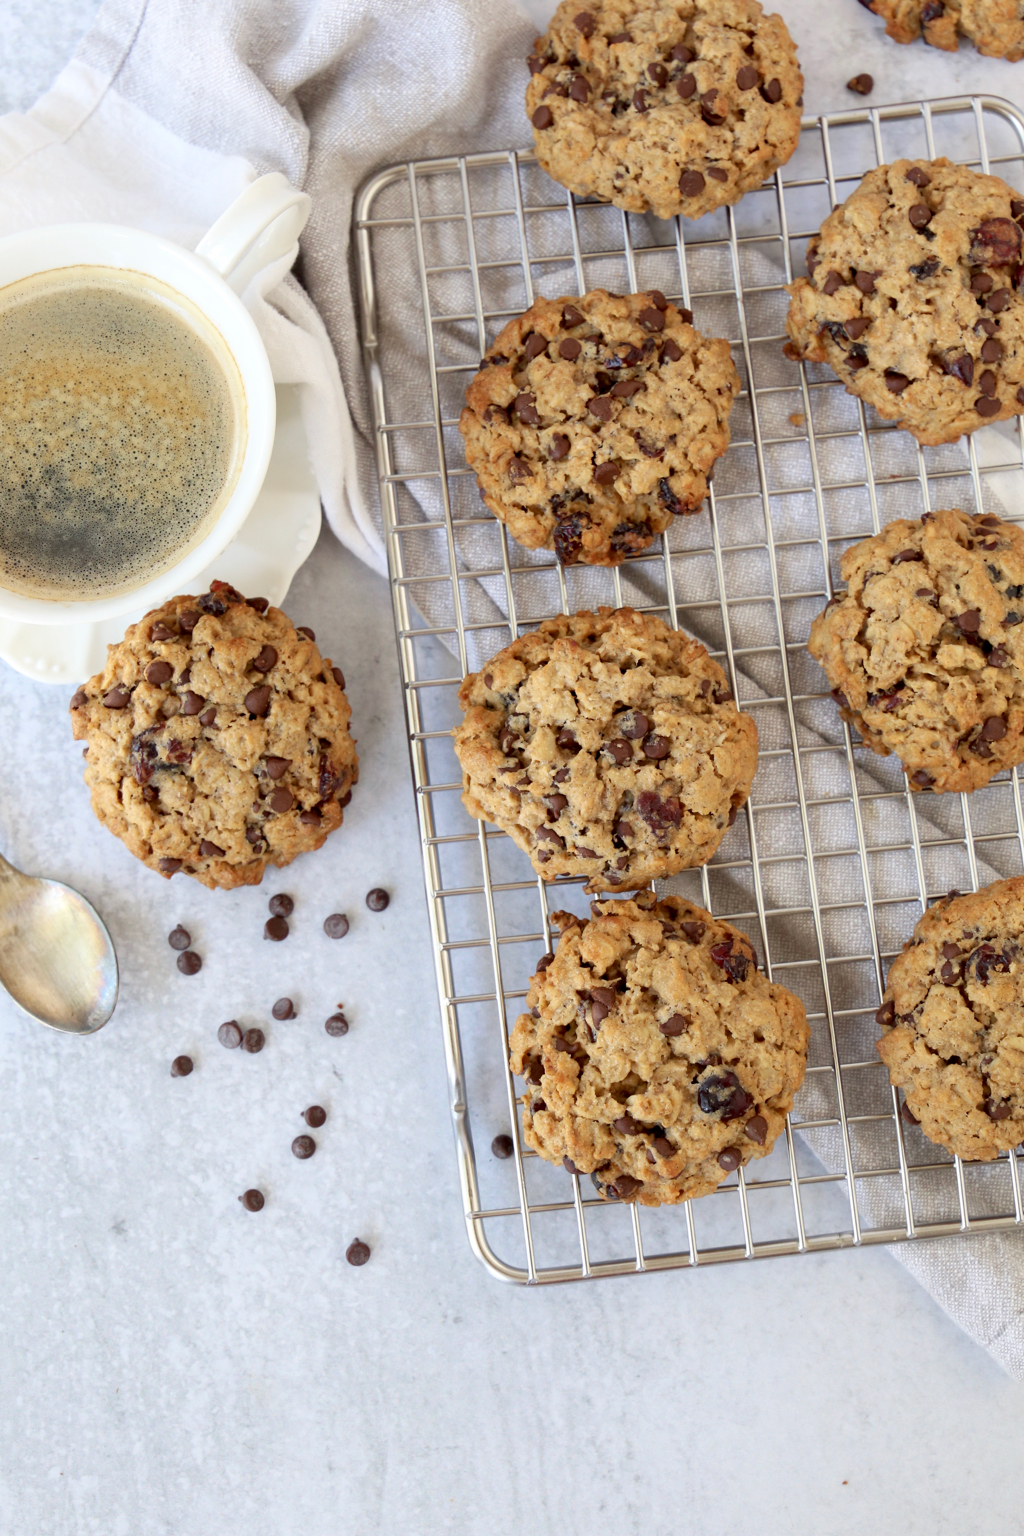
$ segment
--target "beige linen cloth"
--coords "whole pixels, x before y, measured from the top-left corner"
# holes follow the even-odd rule
[[[374,570],[385,570],[369,411],[360,358],[350,231],[354,194],[372,172],[393,162],[529,143],[522,112],[523,58],[535,30],[509,6],[474,0],[107,0],[71,65],[30,113],[0,120],[0,229],[63,219],[104,217],[138,223],[192,245],[241,186],[259,172],[279,169],[310,193],[314,203],[297,270],[317,309],[282,271],[260,295],[285,366],[308,388],[307,425],[326,512],[336,535]],[[1015,1232],[894,1247],[893,1252],[956,1321],[1014,1376],[1024,1376],[1024,1243]],[[405,232],[379,240],[377,277],[392,419],[424,420],[425,351],[419,282]],[[795,540],[818,525],[814,499],[786,492],[806,483],[806,464],[785,447],[768,453],[775,537]],[[922,839],[951,839],[929,859],[928,888],[963,883],[960,801],[946,796],[919,808]],[[741,498],[719,507],[723,537],[736,542],[731,515],[763,529],[763,510],[749,455],[737,451],[719,464],[715,490]],[[922,504],[912,486],[885,486],[885,476],[905,469],[908,440],[895,433],[881,445],[875,466],[879,518],[918,514]],[[679,619],[712,646],[722,643],[710,608],[687,608],[685,598],[716,596],[714,578],[695,560]],[[1019,872],[1019,853],[1011,836],[978,844],[977,877],[981,883]],[[820,557],[795,544],[782,554],[784,590],[821,588]],[[970,1169],[973,1212],[1006,1209],[1006,1163],[992,1170]],[[885,1180],[867,1180],[858,1189],[861,1211],[874,1224],[899,1219],[903,1204]],[[823,753],[810,758],[808,792],[820,798],[847,794],[846,770]],[[503,581],[465,582],[470,618],[499,621],[504,615]],[[835,875],[822,876],[822,900],[864,902],[861,870],[837,858]],[[621,249],[621,224],[613,210],[589,210],[588,249]],[[522,275],[507,267],[488,280],[487,309],[522,306]],[[827,499],[830,533],[864,528],[864,505],[839,491]],[[728,566],[729,604],[763,587],[763,570],[754,556]],[[418,481],[404,494],[403,517],[438,520],[437,486]],[[828,472],[833,482],[864,477],[856,439],[838,440]],[[472,529],[458,549],[469,573],[494,559],[493,531]],[[800,711],[800,729],[807,745],[836,739],[834,716],[812,705]],[[577,571],[571,588],[575,607],[608,598],[607,576]],[[744,700],[772,694],[778,683],[740,657],[737,675]],[[625,287],[621,261],[593,258],[584,266],[587,286]],[[678,272],[667,259],[640,266],[637,283],[679,293]],[[848,845],[845,805],[822,809],[821,847]],[[879,862],[873,896],[907,895],[897,911],[904,935],[913,921],[914,888],[883,887],[889,865]],[[831,1170],[844,1161],[835,1130],[805,1133],[816,1156]],[[780,282],[776,256],[752,250],[745,282],[767,286]],[[826,393],[818,426],[856,426],[851,403]],[[806,935],[774,928],[772,958],[807,956]],[[671,542],[681,553],[708,539],[704,517],[673,528]],[[948,1182],[920,1195],[918,1213],[927,1219],[950,1213]],[[480,344],[475,325],[449,327],[454,360],[466,361]],[[892,1163],[892,1142],[872,1149],[868,1124],[856,1149],[859,1167]],[[543,291],[575,291],[577,271],[565,262],[550,264]],[[437,265],[462,260],[460,237],[437,226]],[[862,789],[899,783],[886,763],[860,765]],[[336,355],[355,433],[322,350],[321,319]],[[1005,813],[976,798],[975,830],[1004,828]],[[565,230],[535,234],[534,255],[565,254]],[[765,418],[771,436],[784,436],[792,401],[783,395]],[[962,448],[946,450],[952,505],[966,462]],[[722,274],[696,260],[690,274],[696,288],[723,286]],[[642,571],[623,577],[624,597],[651,601]],[[804,1113],[834,1114],[826,1089],[809,1089]],[[820,676],[799,655],[792,664],[807,692],[821,688]],[[779,330],[784,305],[768,297],[759,328]],[[786,852],[785,828],[764,834],[759,855]],[[380,204],[408,213],[408,188],[394,187]],[[883,842],[888,802],[879,802],[868,833]],[[471,481],[453,481],[464,515],[474,501]],[[874,1003],[871,977],[860,972],[856,1004]],[[799,884],[772,894],[776,906],[800,903]],[[435,307],[456,312],[464,301],[438,290]],[[737,334],[724,298],[720,334]],[[779,360],[765,362],[756,382],[771,382]],[[485,260],[508,256],[499,232]],[[733,435],[750,436],[740,403]],[[710,300],[699,316],[706,330],[716,325]],[[870,1053],[874,1033],[865,1024],[861,1052]],[[459,381],[444,411],[457,415]],[[794,615],[804,635],[812,606]],[[55,201],[53,167],[65,178]],[[501,190],[473,183],[481,198]],[[440,603],[428,616],[445,623]]]

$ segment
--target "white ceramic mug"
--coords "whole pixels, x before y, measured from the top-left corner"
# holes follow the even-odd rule
[[[222,552],[244,523],[261,489],[273,447],[276,418],[275,391],[268,357],[256,326],[238,296],[260,269],[289,252],[310,215],[310,199],[275,172],[253,182],[212,226],[193,253],[167,239],[127,227],[88,223],[48,226],[0,238],[0,289],[29,277],[70,267],[96,266],[150,276],[190,301],[219,335],[234,360],[241,383],[245,438],[232,489],[209,531],[171,566],[132,590],[99,599],[68,601],[32,597],[8,590],[0,583],[0,617],[35,624],[89,623],[156,606],[177,592],[188,592],[190,582]]]

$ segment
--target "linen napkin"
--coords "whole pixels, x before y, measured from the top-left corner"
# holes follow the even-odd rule
[[[246,296],[269,347],[277,379],[302,383],[306,427],[327,517],[340,539],[375,570],[385,570],[376,498],[371,424],[360,361],[350,242],[351,210],[356,189],[374,169],[409,158],[520,145],[528,139],[521,108],[522,64],[535,29],[508,5],[476,0],[277,0],[273,6],[230,0],[106,0],[78,55],[32,111],[0,120],[0,232],[57,220],[100,218],[136,224],[191,245],[255,174],[279,169],[313,196],[314,211],[302,241],[301,278],[314,304],[281,262]],[[901,1246],[892,1250],[954,1319],[1013,1375],[1024,1376],[1024,1249],[1017,1233]],[[396,402],[420,392],[425,365],[418,279],[400,242],[385,242],[378,282]],[[502,584],[468,583],[482,616],[504,618]],[[921,813],[956,839],[955,806],[936,801]],[[807,1136],[826,1167],[842,1166],[833,1137],[821,1130]],[[977,867],[982,882],[1006,874],[994,843]],[[483,553],[468,537],[460,550],[471,572]],[[437,507],[425,490],[416,506],[426,522],[437,517]],[[866,1208],[883,1209],[885,1190],[865,1193]],[[901,515],[898,493],[883,501],[884,516]],[[577,607],[588,600],[588,573],[580,573]],[[745,668],[746,696],[754,696],[761,682]],[[793,527],[814,510],[796,500]],[[345,395],[358,429],[352,434]]]

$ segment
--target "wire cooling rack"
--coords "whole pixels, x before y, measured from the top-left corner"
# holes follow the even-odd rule
[[[897,762],[872,755],[841,721],[805,648],[810,621],[831,594],[842,550],[891,519],[946,505],[1013,516],[1024,506],[1024,446],[1018,422],[986,427],[959,444],[924,449],[845,393],[827,369],[784,358],[785,282],[803,271],[806,241],[870,166],[902,156],[948,156],[1024,188],[1024,116],[1002,99],[970,97],[856,110],[805,121],[796,156],[759,191],[696,223],[656,221],[572,197],[548,179],[528,153],[494,153],[410,163],[382,171],[360,192],[355,219],[366,362],[373,402],[380,483],[460,1179],[470,1246],[491,1272],[512,1282],[553,1282],[1024,1225],[1018,1155],[967,1165],[928,1142],[908,1120],[875,1052],[875,1017],[887,968],[925,905],[953,887],[965,890],[1024,871],[1024,817],[1019,776],[1005,773],[971,796],[910,797]],[[699,1201],[657,1210],[601,1202],[589,1184],[525,1150],[506,1043],[538,956],[553,946],[549,911],[587,909],[578,880],[543,886],[512,841],[465,814],[451,738],[462,675],[546,616],[600,603],[630,604],[695,633],[728,671],[739,706],[755,716],[762,745],[752,797],[711,863],[667,883],[750,934],[769,974],[802,996],[813,1030],[806,1081],[776,1149]],[[614,571],[560,567],[549,554],[524,552],[480,505],[456,427],[464,389],[488,341],[539,295],[577,294],[600,285],[617,292],[655,287],[692,309],[703,333],[729,337],[744,387],[732,414],[732,446],[717,466],[708,512],[677,520],[660,542]],[[507,1161],[491,1153],[492,1137],[511,1131],[515,1152]]]

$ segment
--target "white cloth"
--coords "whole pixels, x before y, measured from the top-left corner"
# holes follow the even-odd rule
[[[302,243],[302,276],[320,314],[282,262],[247,296],[281,382],[302,382],[306,425],[327,516],[339,539],[377,571],[384,569],[371,446],[372,428],[361,370],[349,240],[353,193],[374,169],[409,158],[522,144],[521,60],[534,29],[499,0],[252,0],[107,0],[75,59],[32,111],[0,120],[0,232],[67,219],[109,219],[154,230],[191,246],[252,176],[276,168],[313,196],[313,213]],[[902,1245],[892,1250],[955,1320],[1013,1375],[1024,1377],[1024,1246],[1017,1232],[973,1239]],[[393,265],[378,273],[382,314],[395,348],[395,397],[414,396],[423,372],[412,274]],[[838,1165],[826,1132],[808,1137],[827,1166]],[[342,391],[342,378],[357,428],[354,436]],[[941,819],[947,810],[937,805],[923,814]],[[986,863],[983,880],[1005,872]],[[501,600],[480,590],[481,603]]]

